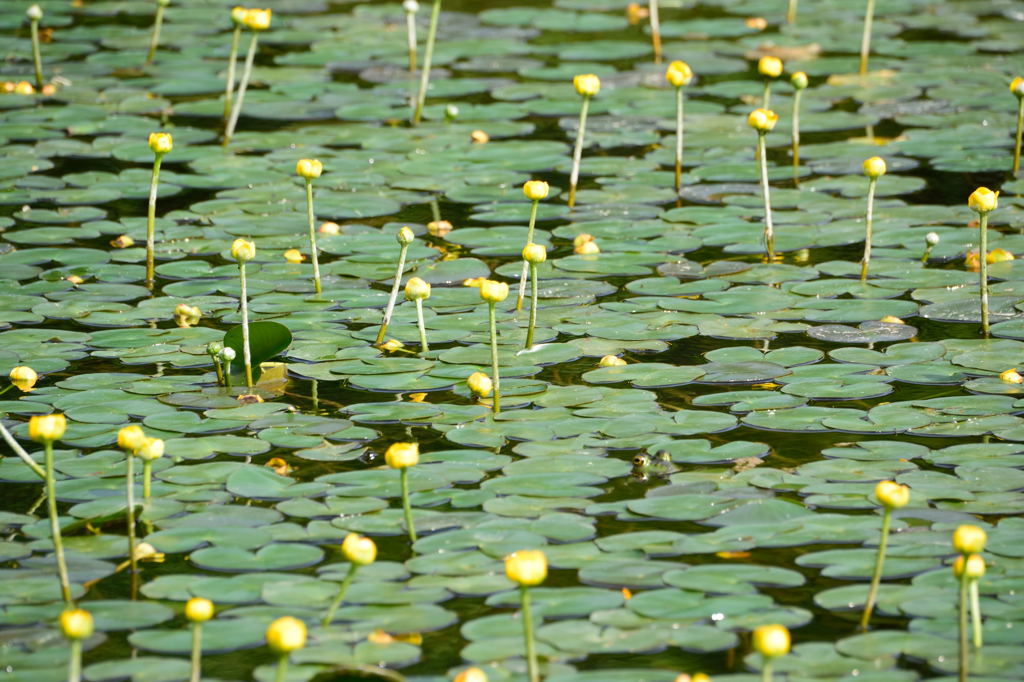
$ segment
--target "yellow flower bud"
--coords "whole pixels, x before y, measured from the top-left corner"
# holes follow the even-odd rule
[[[163,440],[158,438],[147,438],[134,454],[145,461],[153,461],[163,456],[165,448],[165,444]]]
[[[908,486],[902,485],[888,480],[877,483],[875,490],[875,496],[884,507],[891,510],[899,509],[905,506],[909,503],[910,495],[910,490]]]
[[[547,182],[538,180],[532,180],[526,182],[523,186],[523,192],[527,198],[536,201],[545,199],[549,194],[549,186]]]
[[[766,658],[775,658],[780,657],[788,653],[790,649],[790,633],[784,625],[763,625],[753,630],[753,648]]]
[[[92,636],[94,629],[93,617],[87,610],[77,608],[64,610],[60,615],[59,621],[61,630],[65,637],[72,640],[82,640]]]
[[[389,447],[385,454],[385,461],[388,466],[393,468],[400,469],[411,467],[417,464],[419,459],[419,447],[418,443],[403,442],[396,442]]]
[[[404,291],[406,300],[422,300],[428,298],[431,293],[431,285],[419,277],[412,277],[407,282]]]
[[[28,429],[28,433],[31,440],[44,443],[59,440],[64,434],[66,430],[66,417],[62,414],[57,413],[43,416],[34,416],[30,418]]]
[[[332,221],[326,221],[319,226],[318,230],[321,234],[330,235],[338,235],[341,231],[340,225]]]
[[[283,254],[284,259],[288,262],[294,264],[301,263],[305,260],[305,256],[297,249],[287,249]]]
[[[488,682],[488,678],[485,672],[479,668],[475,667],[471,667],[457,674],[453,682]]]
[[[246,26],[252,30],[257,31],[267,30],[270,27],[272,15],[272,9],[249,9],[245,14],[243,21]]]
[[[296,165],[296,172],[299,176],[309,180],[315,179],[320,177],[323,171],[323,164],[319,160],[313,159],[300,159]]]
[[[21,95],[31,95],[35,94],[35,89],[33,85],[27,81],[19,81],[14,87],[14,93]]]
[[[37,4],[32,4],[26,11],[26,16],[32,21],[39,21],[43,16],[43,11],[41,7]]]
[[[396,339],[389,339],[380,345],[380,348],[388,352],[394,352],[404,347],[404,344]]]
[[[134,245],[135,243],[134,239],[126,234],[122,234],[109,242],[112,247],[121,249],[128,248]]]
[[[171,133],[155,132],[150,134],[148,141],[149,147],[156,155],[161,156],[173,150],[173,141]]]
[[[981,528],[977,526],[968,524],[964,524],[957,527],[953,534],[953,543],[954,549],[962,554],[978,554],[984,550],[987,540],[987,533]]]
[[[990,264],[1014,260],[1015,258],[1014,253],[1002,248],[996,248],[990,251],[989,251],[986,257],[986,262]]]
[[[778,115],[773,111],[762,108],[757,108],[748,115],[748,125],[762,134],[769,132],[774,128],[778,120]]]
[[[783,63],[779,58],[765,55],[759,59],[757,68],[760,75],[770,78],[777,78],[783,73]]]
[[[798,71],[793,73],[790,79],[791,83],[796,90],[802,90],[807,88],[809,83],[809,79],[806,73],[802,71]]]
[[[530,242],[526,245],[522,252],[522,256],[528,263],[536,265],[546,261],[546,247],[543,245]]]
[[[1009,86],[1010,91],[1018,98],[1024,98],[1024,78],[1020,77],[1015,77],[1011,82]]]
[[[547,575],[547,559],[542,550],[522,550],[513,553],[505,558],[505,571],[508,578],[514,582],[526,586],[533,586],[542,583]]]
[[[670,63],[665,74],[666,80],[674,87],[681,87],[689,85],[692,81],[693,77],[693,72],[690,66],[685,62],[676,60]]]
[[[484,144],[490,141],[490,137],[485,131],[478,129],[471,131],[470,138],[471,142],[475,144]]]
[[[865,160],[863,163],[863,170],[865,175],[873,180],[885,174],[887,169],[885,161],[881,157],[875,156]]]
[[[473,372],[467,379],[467,384],[470,390],[476,395],[480,397],[488,397],[491,393],[493,389],[493,383],[489,376],[482,372]]]
[[[600,91],[601,83],[599,77],[593,74],[581,74],[575,76],[573,80],[574,87],[578,94],[587,97],[595,96]]]
[[[198,307],[190,306],[185,303],[181,303],[176,306],[174,314],[176,324],[181,328],[188,328],[195,325],[200,321],[202,313]]]
[[[573,241],[574,247],[574,253],[580,255],[594,255],[600,253],[600,249],[597,244],[595,238],[591,235],[587,233],[582,233],[575,236]]]
[[[243,25],[245,22],[245,17],[248,10],[241,6],[234,6],[230,12],[230,16],[233,23],[237,25]]]
[[[373,563],[377,554],[377,547],[373,540],[355,533],[349,533],[345,538],[342,544],[342,551],[348,561],[357,565],[368,565]]]
[[[961,555],[956,558],[953,564],[953,572],[955,577],[959,579],[965,577],[969,580],[977,580],[984,576],[986,571],[986,566],[983,557],[979,554],[971,554],[969,555]]]
[[[600,367],[623,366],[627,364],[626,360],[614,355],[605,355],[600,359],[598,363]]]
[[[487,279],[480,284],[480,293],[482,300],[491,303],[495,303],[503,301],[507,298],[509,290],[508,284],[503,282],[499,282]]]
[[[134,453],[140,449],[148,439],[145,434],[143,428],[137,424],[130,424],[119,429],[117,439],[118,446],[127,451]]]
[[[195,597],[188,600],[185,607],[185,616],[190,622],[197,623],[205,622],[211,619],[214,614],[214,603],[206,598]]]
[[[968,200],[968,204],[971,209],[980,214],[988,213],[996,209],[998,205],[998,191],[994,192],[986,187],[978,187],[970,196]]]
[[[415,235],[409,226],[403,226],[396,234],[396,239],[401,246],[408,246],[414,241]]]
[[[707,675],[703,673],[696,673],[692,675],[686,674],[681,674],[676,677],[673,682],[711,682],[711,678]]]
[[[231,248],[231,256],[240,263],[243,263],[251,260],[255,257],[256,249],[254,242],[239,238],[233,241]]]
[[[27,366],[17,366],[12,369],[9,374],[9,379],[13,385],[23,392],[30,392],[38,381],[38,374],[31,368]]]
[[[444,237],[451,232],[454,228],[453,224],[447,220],[429,221],[426,226],[428,232],[431,236],[440,237]]]
[[[879,319],[880,322],[894,324],[906,324],[904,320],[896,316],[890,315],[885,315]]]
[[[265,635],[269,648],[281,657],[304,647],[307,635],[306,625],[301,621],[293,617],[287,616],[276,619],[268,627]]]
[[[1004,382],[1018,384],[1024,383],[1024,377],[1018,372],[1016,368],[1013,368],[1005,371],[999,374],[999,379]]]

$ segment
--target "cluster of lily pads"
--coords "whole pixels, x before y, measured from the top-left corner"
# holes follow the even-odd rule
[[[559,0],[490,8],[458,0],[433,0],[428,18],[415,1],[361,4],[277,1],[264,10],[199,2],[51,2],[0,9],[10,86],[1,88],[0,368],[13,390],[0,403],[5,495],[0,659],[10,680],[335,679],[346,674],[412,680],[599,682],[696,680],[1014,680],[1024,676],[1018,601],[1024,485],[1024,325],[1019,160],[1024,81],[1014,77],[1021,41],[1014,8],[978,2],[807,3],[664,0],[627,7],[617,0]],[[250,43],[236,78],[242,36]]]

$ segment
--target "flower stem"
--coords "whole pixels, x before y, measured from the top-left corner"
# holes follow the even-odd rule
[[[534,640],[533,626],[528,587],[525,585],[520,585],[521,609],[521,616],[523,620],[523,626],[528,669],[528,677],[530,682],[539,682],[540,678]]]
[[[328,609],[322,621],[322,626],[325,628],[329,627],[337,610],[341,604],[358,569],[358,564],[351,563],[348,571],[341,584],[338,592]]]
[[[403,467],[400,471],[401,489],[405,522],[411,543],[416,543],[417,537],[413,521],[411,506],[409,496],[408,471],[408,467]]]
[[[41,91],[44,85],[43,80],[40,45],[39,28],[39,20],[30,20],[30,27],[33,58],[35,73],[37,91]]]
[[[416,299],[415,304],[416,304],[417,318],[420,339],[421,353],[425,353],[429,351],[429,348],[427,340],[424,321],[422,299]]]
[[[288,665],[288,654],[283,654],[279,657],[275,677],[275,682],[284,682]]]
[[[568,201],[568,205],[570,208],[574,207],[581,159],[585,133],[586,120],[589,106],[590,96],[584,95],[580,113],[580,118],[574,150],[572,167],[570,179],[570,189]]]
[[[786,19],[787,24],[795,24],[797,15],[797,10],[798,0],[789,0],[788,5]]]
[[[315,292],[318,298],[322,291],[321,280],[318,259],[318,253],[316,241],[315,218],[312,183],[312,179],[306,179],[307,214],[310,242],[311,259],[313,267]]]
[[[191,669],[190,678],[190,682],[200,682],[201,678],[202,637],[201,630],[201,623],[195,622],[192,627]]]
[[[873,573],[868,595],[860,623],[860,629],[867,629],[876,600],[884,563],[885,555],[890,529],[892,512],[889,508],[884,508],[880,539]]]
[[[408,246],[403,244],[401,247],[393,285],[376,340],[374,345],[380,345],[384,340],[389,323],[391,319],[401,285],[401,280],[404,268]]]
[[[1012,171],[1013,175],[1017,175],[1019,171],[1020,165],[1022,137],[1024,134],[1024,98],[1019,98],[1017,117],[1014,152]]]
[[[225,96],[223,116],[223,124],[226,130],[229,122],[232,109],[232,105],[236,71],[237,56],[241,33],[241,24],[236,24],[233,30],[226,77]]]
[[[419,91],[417,97],[412,123],[414,126],[420,123],[428,86],[439,17],[441,6],[441,0],[434,0],[432,7],[425,51]]]
[[[767,257],[770,263],[774,258],[774,237],[767,166],[765,133],[759,131],[758,138],[757,156],[759,157],[760,173],[765,215],[764,218],[765,222],[764,235],[765,245]]]
[[[662,44],[660,30],[659,8],[657,0],[649,0],[649,13],[652,43],[655,64],[660,64],[662,61]]]
[[[143,491],[144,505],[148,505],[151,499],[152,462],[148,460],[143,460]]]
[[[530,263],[530,273],[532,293],[532,297],[527,336],[525,342],[524,349],[529,349],[533,346],[533,342],[536,324],[538,304],[538,284],[537,265]]]
[[[246,383],[247,387],[251,388],[253,384],[252,375],[249,330],[247,296],[247,285],[245,263],[240,261],[239,265],[240,285],[241,290],[240,295],[242,325],[243,347],[243,359],[245,371]]]
[[[967,613],[968,609],[968,578],[965,570],[960,579],[959,600],[959,682],[966,682],[968,677],[968,617]]]
[[[772,678],[772,663],[770,659],[766,658],[765,657],[762,669],[762,682],[771,682]]]
[[[224,377],[222,365],[218,356],[214,354],[213,361],[216,372],[218,384],[224,384]]]
[[[495,415],[500,413],[500,383],[497,340],[495,302],[488,302],[491,348],[493,393],[492,410]]]
[[[865,227],[865,242],[864,251],[861,263],[860,278],[861,283],[865,283],[867,278],[871,255],[873,228],[873,208],[877,179],[872,176],[869,181]]]
[[[526,281],[529,265],[525,258],[523,260],[516,306],[516,311],[521,310],[525,295]],[[536,218],[538,212],[539,200],[533,200],[529,221],[528,233],[527,235],[526,244],[532,243],[534,234]]]
[[[155,285],[155,217],[159,175],[163,155],[157,154],[154,158],[148,204],[147,221],[146,273],[146,285],[151,291]]]
[[[2,423],[0,423],[0,436],[23,462],[42,480],[45,482],[47,477],[44,469],[38,465],[25,450],[21,447]]]
[[[65,603],[71,604],[72,600],[69,577],[65,560],[55,494],[53,441],[46,441],[44,445],[47,507],[50,520],[50,527],[62,596]]]
[[[765,109],[769,109],[771,84],[772,82],[770,78],[766,78],[764,88],[763,98],[763,102],[762,107]]]
[[[136,526],[134,489],[135,479],[134,463],[135,455],[130,452],[126,452],[126,517],[128,544],[129,562],[132,575],[137,572],[136,544]]]
[[[164,4],[158,4],[156,11],[151,41],[145,62],[146,67],[152,63],[158,47],[165,8]]]
[[[860,54],[859,75],[864,76],[867,72],[871,38],[871,34],[874,10],[875,0],[867,0],[867,5],[865,13],[864,23]]]
[[[80,682],[81,678],[82,660],[82,642],[78,639],[74,639],[70,641],[70,651],[68,673],[68,682]]]
[[[684,130],[684,95],[682,87],[676,87],[676,135],[675,158],[675,189],[678,194],[681,190],[682,158],[683,154]]]
[[[975,649],[980,649],[983,645],[983,638],[979,590],[979,579],[972,579],[969,584],[971,620],[972,628],[973,645]]]
[[[980,283],[981,315],[982,332],[987,337],[989,334],[989,304],[988,295],[987,254],[987,235],[988,213],[979,213],[980,223],[980,246],[979,261]]]
[[[245,95],[251,75],[254,59],[256,53],[259,33],[254,31],[251,38],[247,53],[242,76],[237,93],[237,97],[233,103],[230,117],[224,134],[223,145],[227,146],[230,142],[238,122],[243,104]]]
[[[417,47],[416,24],[415,12],[406,12],[407,41],[408,47],[408,52],[409,70],[413,74],[416,70],[417,56]]]
[[[794,180],[797,175],[797,170],[799,166],[800,130],[799,118],[802,90],[798,89],[794,91],[793,103],[792,126],[792,149]]]

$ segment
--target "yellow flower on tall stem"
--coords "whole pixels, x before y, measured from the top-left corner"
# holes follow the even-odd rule
[[[593,74],[582,74],[574,77],[573,84],[576,91],[583,98],[574,150],[570,181],[568,204],[570,208],[574,207],[585,134],[585,129],[590,99],[599,93],[601,86],[599,77]]]
[[[529,264],[532,296],[528,330],[524,350],[533,347],[533,343],[538,307],[538,278],[537,269],[538,265],[546,261],[546,248],[543,244],[528,243],[523,252],[524,260]]]
[[[159,176],[162,158],[173,149],[173,140],[171,134],[162,132],[150,133],[149,140],[149,146],[154,155],[148,205],[147,220],[146,285],[152,291],[155,283],[155,216]]]
[[[520,586],[521,616],[523,623],[525,645],[528,669],[528,677],[530,682],[539,682],[540,678],[539,669],[535,647],[533,625],[528,587],[540,585],[546,578],[548,568],[546,556],[542,550],[522,550],[513,553],[505,558],[505,571],[508,578]]]
[[[249,329],[247,295],[246,263],[255,257],[256,248],[253,242],[239,238],[232,243],[231,252],[232,257],[238,262],[240,282],[240,307],[242,322],[243,349],[243,360],[247,387],[251,388],[253,384],[252,374]],[[225,376],[230,377],[230,364],[225,369]],[[230,349],[226,348],[222,352]],[[226,379],[229,383],[231,379]]]
[[[421,353],[429,351],[426,335],[423,311],[423,301],[430,296],[431,290],[431,285],[419,277],[413,277],[408,280],[405,289],[405,299],[414,301],[417,313],[417,322],[420,339]]]
[[[1013,175],[1017,175],[1019,171],[1020,166],[1022,139],[1022,135],[1024,135],[1024,78],[1016,77],[1011,82],[1009,87],[1011,92],[1017,99],[1018,105],[1015,137],[1012,170]]]
[[[355,533],[349,533],[345,538],[342,544],[342,551],[350,565],[349,569],[340,586],[338,593],[328,609],[322,622],[322,626],[326,628],[330,625],[337,609],[343,601],[349,587],[359,567],[372,564],[377,557],[377,547],[373,540]]]
[[[242,28],[245,24],[247,9],[240,6],[234,6],[229,13],[233,26],[226,76],[223,118],[222,126],[226,130],[230,120],[236,76],[237,57]]]
[[[988,255],[987,238],[988,215],[997,208],[999,192],[991,190],[985,187],[978,187],[970,196],[968,200],[969,207],[979,215],[980,248],[980,254]],[[987,337],[989,333],[989,307],[988,294],[987,257],[979,257],[981,313],[982,332]]]
[[[756,628],[753,632],[752,641],[754,650],[761,654],[763,659],[762,670],[762,682],[768,682],[772,681],[772,668],[775,659],[784,656],[789,652],[791,644],[790,632],[784,625],[765,625]]]
[[[268,626],[265,637],[269,648],[278,658],[278,663],[274,678],[275,682],[284,682],[286,676],[289,656],[292,652],[302,649],[305,645],[307,637],[307,629],[305,623],[293,617],[287,616],[276,619]]]
[[[408,469],[419,462],[419,448],[418,443],[396,442],[389,447],[385,454],[385,461],[388,466],[400,471],[401,490],[405,520],[410,541],[415,544],[417,537],[413,521],[409,496]]]
[[[304,179],[306,191],[307,216],[311,255],[313,268],[315,293],[318,297],[322,293],[321,280],[318,259],[318,251],[316,241],[316,232],[312,182],[315,179],[320,177],[323,171],[323,164],[317,159],[300,159],[296,166],[296,173]]]
[[[26,393],[32,391],[38,380],[38,374],[31,368],[27,366],[18,366],[11,369],[9,375],[10,385],[16,387],[21,391]],[[1,393],[7,390],[11,386],[7,386]]]
[[[678,195],[681,189],[682,162],[684,135],[684,93],[683,88],[691,83],[693,79],[693,72],[687,63],[682,61],[672,61],[666,72],[666,79],[676,90],[676,135],[675,158],[675,188]]]
[[[28,427],[28,434],[31,440],[44,444],[45,461],[44,465],[47,508],[50,522],[50,528],[63,601],[69,605],[72,601],[69,576],[65,559],[55,493],[54,462],[53,443],[62,438],[66,430],[66,419],[64,414],[56,414],[31,416]]]
[[[144,65],[149,66],[153,62],[159,43],[161,30],[166,7],[170,4],[170,0],[156,0],[157,5],[153,27],[153,31],[149,48]]]
[[[94,629],[94,623],[91,613],[83,609],[73,608],[64,610],[60,615],[59,622],[62,634],[70,641],[70,651],[68,673],[67,682],[80,682],[82,669],[82,641],[92,636]]]
[[[420,83],[412,119],[412,125],[417,126],[420,122],[428,88],[434,50],[441,6],[441,0],[433,0],[424,57]]]
[[[890,530],[892,511],[906,506],[910,499],[910,491],[908,487],[891,481],[881,481],[876,485],[875,496],[883,508],[883,516],[880,537],[873,574],[860,624],[861,629],[867,629],[875,603],[883,569],[886,549]]]
[[[508,295],[508,284],[491,280],[484,280],[480,285],[480,293],[482,300],[488,304],[488,313],[491,349],[493,393],[492,408],[493,414],[498,414],[500,410],[500,380],[497,343],[496,312],[495,307],[497,303],[505,300]]]
[[[981,554],[985,547],[987,540],[987,532],[981,528],[970,524],[962,524],[955,529],[952,540],[954,549],[961,554],[960,559],[967,562],[965,566],[970,594],[970,605],[974,648],[981,648],[983,641],[978,584],[978,579],[984,575],[985,567]],[[956,564],[953,569],[956,573]]]
[[[973,608],[974,622],[974,642],[976,649],[982,646],[981,633],[980,607],[972,601],[972,589],[976,593],[978,581],[983,577],[986,571],[985,561],[980,554],[962,554],[954,560],[952,569],[959,586],[958,613],[958,638],[959,680],[964,681],[968,680],[968,660],[969,656],[968,635],[968,612],[969,604]]]
[[[135,500],[134,491],[135,480],[134,463],[135,453],[144,445],[147,438],[141,426],[137,424],[131,424],[120,429],[118,433],[117,443],[126,452],[126,519],[129,561],[132,576],[137,572]]]
[[[748,123],[758,134],[756,153],[759,165],[765,216],[764,240],[767,258],[769,262],[774,259],[774,235],[766,154],[766,134],[773,129],[778,120],[778,116],[773,111],[761,108],[751,112],[748,117]]]
[[[44,86],[42,70],[40,45],[39,24],[43,16],[43,9],[37,4],[32,4],[26,11],[26,15],[30,22],[30,28],[33,60],[35,72],[36,86],[37,90],[42,91]]]
[[[866,282],[870,263],[873,232],[873,213],[875,192],[878,179],[886,173],[886,163],[881,157],[875,156],[863,161],[863,171],[869,180],[865,226],[865,246],[861,262],[860,279],[862,283]]]
[[[760,58],[757,67],[759,73],[765,80],[762,108],[768,109],[770,105],[770,90],[773,80],[779,78],[783,72],[783,64],[781,60],[773,56],[766,55]]]
[[[190,661],[190,682],[201,682],[202,637],[202,624],[212,618],[214,614],[214,605],[209,599],[194,597],[187,602],[185,608],[186,619],[191,623],[192,635],[192,641]]]
[[[796,179],[797,171],[799,164],[800,130],[799,118],[801,101],[803,90],[808,87],[809,81],[807,74],[801,70],[793,74],[790,79],[794,89],[792,117],[792,133],[791,133],[794,179]]]
[[[393,284],[389,298],[374,345],[379,346],[383,343],[393,312],[401,285],[401,281],[408,249],[416,237],[409,227],[403,226],[396,235],[400,248],[400,252]]]
[[[527,237],[526,241],[527,245],[533,242],[534,232],[538,209],[539,201],[547,198],[549,191],[548,183],[538,180],[532,180],[525,183],[523,187],[524,195],[532,201]],[[525,294],[527,277],[529,265],[528,261],[524,257],[520,278],[516,307],[517,311],[521,310]]]
[[[860,53],[859,75],[864,76],[867,74],[871,37],[875,0],[867,0],[867,4],[864,19],[862,39]]]
[[[241,112],[248,85],[251,78],[255,55],[257,51],[259,34],[270,28],[272,16],[272,9],[248,9],[242,17],[243,24],[251,30],[252,34],[243,70],[236,97],[232,105],[232,109],[224,132],[223,145],[228,146],[235,131]]]

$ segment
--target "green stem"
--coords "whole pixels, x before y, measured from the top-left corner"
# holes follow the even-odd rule
[[[438,199],[436,195],[432,195],[430,201],[430,206],[432,218],[433,222],[440,222],[441,218],[440,208],[439,206]]]
[[[44,85],[43,80],[39,31],[39,20],[31,20],[30,25],[33,58],[37,90],[41,91]]]
[[[441,0],[434,0],[432,7],[425,51],[419,91],[417,97],[412,123],[414,126],[420,123],[427,92],[434,49],[441,5]]]
[[[144,505],[148,505],[151,499],[152,462],[148,460],[143,460],[143,491]]]
[[[967,682],[968,674],[968,617],[967,613],[968,609],[968,579],[966,573],[966,565],[965,565],[963,574],[960,579],[959,600],[959,682]]]
[[[865,605],[860,624],[861,629],[867,629],[876,600],[884,564],[885,554],[890,530],[892,514],[890,508],[884,508],[880,539],[873,573],[868,595]]]
[[[774,237],[767,166],[766,153],[766,133],[758,131],[758,141],[757,154],[759,158],[761,183],[765,214],[764,218],[765,222],[764,237],[767,257],[770,263],[774,258]]]
[[[240,24],[236,24],[232,33],[232,38],[229,56],[228,69],[226,77],[225,95],[225,99],[223,115],[223,124],[226,130],[228,125],[232,109],[232,104],[235,80],[237,58],[238,50],[242,28]]]
[[[425,328],[423,312],[423,303],[422,299],[416,299],[415,303],[417,314],[417,320],[420,339],[421,353],[425,353],[429,351]]]
[[[319,297],[322,291],[320,273],[318,259],[318,251],[316,241],[315,216],[313,198],[312,179],[306,179],[307,216],[310,242],[311,258],[313,266],[315,294]]]
[[[154,58],[159,44],[160,35],[165,8],[164,4],[158,4],[156,11],[153,28],[153,32],[149,48],[145,62],[146,67],[152,63]]]
[[[358,564],[351,563],[348,571],[340,586],[337,594],[328,609],[322,621],[322,626],[325,628],[329,627],[337,610],[341,604],[358,569]]]
[[[130,452],[126,452],[126,517],[128,544],[129,560],[130,569],[133,574],[137,572],[136,545],[136,525],[135,508],[136,504],[134,494],[135,475],[134,464],[135,455]]]
[[[1013,163],[1012,171],[1013,175],[1017,175],[1019,171],[1021,154],[1022,135],[1024,135],[1024,96],[1018,99],[1018,106]]]
[[[921,259],[921,263],[927,263],[933,248],[932,244],[926,244],[926,246]]]
[[[873,227],[873,208],[877,179],[873,177],[869,179],[865,228],[865,242],[864,251],[861,263],[860,278],[861,283],[865,283],[867,278],[870,262],[872,245]]]
[[[215,354],[212,359],[215,367],[217,378],[218,384],[224,384],[224,378],[223,369],[219,357]]]
[[[417,537],[413,521],[411,505],[409,497],[408,467],[403,467],[400,472],[401,488],[405,523],[407,527],[408,532],[411,543],[416,543]]]
[[[374,345],[380,345],[384,340],[388,326],[390,322],[401,286],[401,281],[405,263],[408,245],[401,245],[400,253],[393,284],[389,299],[383,316],[381,325]]]
[[[654,60],[656,64],[662,63],[662,44],[660,30],[659,8],[657,0],[649,0],[649,14],[652,43],[652,47],[654,55]]]
[[[190,682],[200,682],[201,678],[201,666],[202,648],[201,623],[193,623],[192,630],[191,667]]]
[[[795,178],[799,164],[800,132],[800,128],[799,119],[802,90],[797,89],[794,93],[793,103],[792,124],[792,150],[794,177]]]
[[[786,20],[787,24],[795,24],[797,15],[797,8],[798,0],[789,0],[787,11]]]
[[[491,346],[493,393],[493,405],[492,410],[495,415],[500,413],[500,382],[497,341],[495,302],[488,302],[489,316],[489,323]]]
[[[538,277],[536,264],[531,263],[530,267],[531,289],[532,299],[528,327],[528,331],[525,344],[523,349],[530,349],[533,345],[534,336],[536,324],[538,305]]]
[[[975,649],[980,649],[983,645],[983,637],[980,605],[979,584],[979,579],[972,579],[969,584],[971,620],[973,641],[973,645]]]
[[[763,102],[762,107],[765,109],[769,109],[770,99],[770,91],[772,82],[770,78],[766,78],[764,88],[763,98]]]
[[[275,682],[284,682],[288,665],[288,654],[282,654],[279,658],[275,676]]]
[[[989,299],[988,295],[987,256],[988,252],[987,245],[987,235],[988,213],[979,213],[980,225],[980,245],[979,262],[980,284],[981,315],[982,331],[986,338],[989,334]]]
[[[416,69],[417,55],[417,43],[415,12],[406,12],[407,39],[409,68],[410,73],[415,73]]]
[[[228,146],[235,131],[241,112],[245,95],[251,76],[255,54],[256,54],[259,33],[254,31],[248,48],[242,76],[237,93],[237,97],[233,104],[231,114],[224,135],[223,145]]]
[[[230,363],[227,363],[225,367],[224,377],[225,383],[225,387],[230,390],[232,388],[231,369]]]
[[[240,261],[239,266],[241,294],[240,298],[242,323],[243,347],[243,359],[245,371],[246,383],[247,387],[251,388],[253,384],[252,375],[250,346],[247,295],[247,285],[245,263]]]
[[[41,467],[31,457],[17,442],[6,428],[0,422],[0,436],[23,462],[42,480],[45,482],[47,478],[45,470]]]
[[[62,596],[65,603],[71,604],[72,600],[69,577],[64,555],[62,538],[57,508],[55,492],[53,441],[46,441],[44,445],[45,459],[46,493],[48,514],[50,518],[50,527]]]
[[[146,285],[151,291],[155,285],[155,217],[158,188],[159,176],[163,155],[158,153],[154,158],[148,204],[147,221],[146,273]]]
[[[530,682],[539,682],[540,678],[534,640],[533,625],[528,588],[525,584],[520,586],[521,608],[521,616],[523,620],[523,626],[528,669],[528,677]]]
[[[568,205],[570,208],[574,207],[584,140],[586,121],[588,112],[590,97],[584,94],[580,114],[580,119],[574,149],[573,160],[570,179],[570,191],[568,201]]]
[[[74,639],[70,641],[70,651],[68,673],[68,682],[80,682],[81,678],[82,662],[82,642],[78,639]]]
[[[762,682],[771,682],[772,678],[772,663],[771,659],[765,658],[762,669]]]
[[[860,54],[859,75],[864,76],[867,72],[871,38],[871,34],[874,10],[875,0],[867,0],[867,5],[865,13],[864,23]]]
[[[683,156],[684,128],[684,95],[682,87],[676,87],[676,135],[675,158],[675,187],[677,194],[681,191],[682,160]]]
[[[523,302],[525,296],[526,282],[528,272],[529,264],[524,257],[522,265],[519,287],[516,305],[516,311],[521,310]],[[533,200],[529,221],[528,233],[526,241],[527,245],[532,243],[534,234],[536,218],[538,212],[539,200]]]

